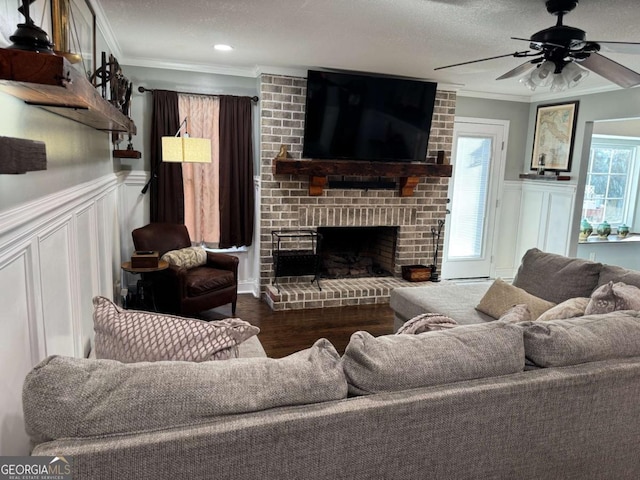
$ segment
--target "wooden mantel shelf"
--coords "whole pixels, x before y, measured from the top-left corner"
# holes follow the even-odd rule
[[[298,160],[286,158],[275,158],[274,163],[274,174],[306,175],[310,176],[309,195],[321,195],[326,181],[326,177],[330,175],[388,177],[395,177],[400,178],[400,196],[411,196],[415,187],[419,181],[419,177],[452,177],[452,165],[429,163],[378,162],[368,161],[322,160]]]
[[[104,99],[90,82],[63,57],[13,49],[0,49],[0,90],[23,100],[30,105],[34,105],[99,130],[136,134],[136,127],[133,121]]]

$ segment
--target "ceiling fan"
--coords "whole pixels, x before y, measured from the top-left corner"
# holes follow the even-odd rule
[[[530,75],[525,76],[519,81],[532,90],[539,86],[551,86],[551,91],[560,91],[575,86],[588,75],[589,70],[624,88],[632,87],[640,84],[640,74],[600,54],[601,50],[617,53],[640,54],[640,43],[608,41],[587,41],[585,32],[580,29],[564,25],[563,17],[577,6],[579,0],[547,0],[545,4],[548,12],[558,17],[556,25],[533,34],[530,39],[510,37],[515,40],[528,41],[530,50],[522,51],[439,67],[436,70],[512,56],[518,58],[533,57],[524,63],[497,78],[499,80],[516,77],[533,69]]]

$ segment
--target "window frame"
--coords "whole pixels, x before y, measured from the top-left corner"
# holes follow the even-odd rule
[[[583,197],[583,204],[581,214],[582,218],[586,218],[585,212],[586,194],[586,189],[589,177],[594,174],[591,172],[594,155],[594,150],[599,148],[603,149],[622,148],[632,150],[631,166],[628,170],[624,197],[623,217],[621,222],[610,223],[613,230],[617,231],[618,225],[625,224],[633,228],[635,213],[638,201],[638,181],[633,182],[638,178],[640,167],[640,137],[626,137],[609,135],[593,134],[591,143],[585,180],[585,191]],[[611,172],[605,174],[609,177]],[[594,230],[598,225],[593,225]],[[610,221],[605,218],[603,220]]]

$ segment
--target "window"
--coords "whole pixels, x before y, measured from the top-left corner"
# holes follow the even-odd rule
[[[638,152],[640,148],[640,139],[626,139],[594,135],[590,151],[589,164],[584,197],[582,217],[587,219],[594,227],[606,220],[614,227],[624,223],[631,224],[636,204],[637,185],[633,181],[637,176]]]

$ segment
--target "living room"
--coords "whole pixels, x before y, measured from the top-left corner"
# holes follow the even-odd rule
[[[29,105],[0,90],[0,136],[44,141],[47,148],[47,170],[19,175],[0,175],[0,301],[3,306],[3,363],[12,367],[2,375],[2,409],[10,413],[3,417],[0,450],[3,454],[23,454],[24,448],[14,449],[12,438],[21,431],[19,394],[25,374],[48,354],[84,356],[93,331],[91,299],[97,294],[116,299],[124,284],[120,265],[132,255],[131,231],[149,221],[148,195],[139,193],[149,179],[151,95],[137,91],[137,87],[205,93],[264,97],[272,78],[304,80],[307,68],[281,67],[229,66],[226,57],[216,56],[218,65],[203,65],[199,72],[175,63],[150,63],[123,49],[103,30],[97,44],[119,56],[126,75],[134,83],[131,116],[138,129],[132,145],[143,154],[140,159],[113,159],[110,135]],[[630,119],[639,117],[640,95],[637,88],[621,89],[607,83],[591,90],[552,94],[542,89],[532,96],[514,79],[503,89],[510,94],[480,93],[461,86],[475,74],[450,70],[449,82],[440,82],[443,91],[454,92],[455,116],[509,121],[506,160],[501,187],[500,233],[493,247],[492,277],[512,278],[525,251],[533,247],[564,255],[588,258],[595,252],[595,260],[638,269],[636,248],[625,245],[621,260],[618,248],[579,244],[578,237],[587,171],[588,153],[595,122],[616,119]],[[580,101],[569,180],[551,185],[522,181],[519,175],[530,171],[538,106],[565,101]],[[264,241],[257,240],[240,253],[239,294],[261,296],[270,278],[261,278]],[[261,113],[265,108],[262,100],[253,107],[257,212],[264,183],[272,180],[271,167],[278,148],[265,148],[262,137]],[[535,6],[537,24],[513,28],[512,35],[528,35],[554,21],[544,10],[543,2]],[[639,41],[634,25],[625,37],[623,27],[602,31],[605,39]],[[467,47],[441,64],[487,56]],[[339,63],[328,58],[320,66],[349,70],[370,70],[357,63]],[[521,62],[512,58],[489,69],[493,78]],[[594,32],[598,27],[593,18],[578,16],[574,23]],[[432,69],[412,75],[390,67],[381,73],[432,78]],[[126,15],[130,7],[123,3],[117,16],[101,18],[103,27]],[[500,52],[517,48],[511,44],[486,45],[483,51]],[[625,64],[633,68],[633,56],[623,56]],[[587,1],[581,3],[574,14],[588,9]],[[256,215],[256,232],[261,232],[260,215]],[[178,52],[189,49],[174,40]],[[464,6],[444,6],[440,8],[462,10]],[[273,29],[288,30],[285,23]],[[395,55],[379,44],[380,51]]]

